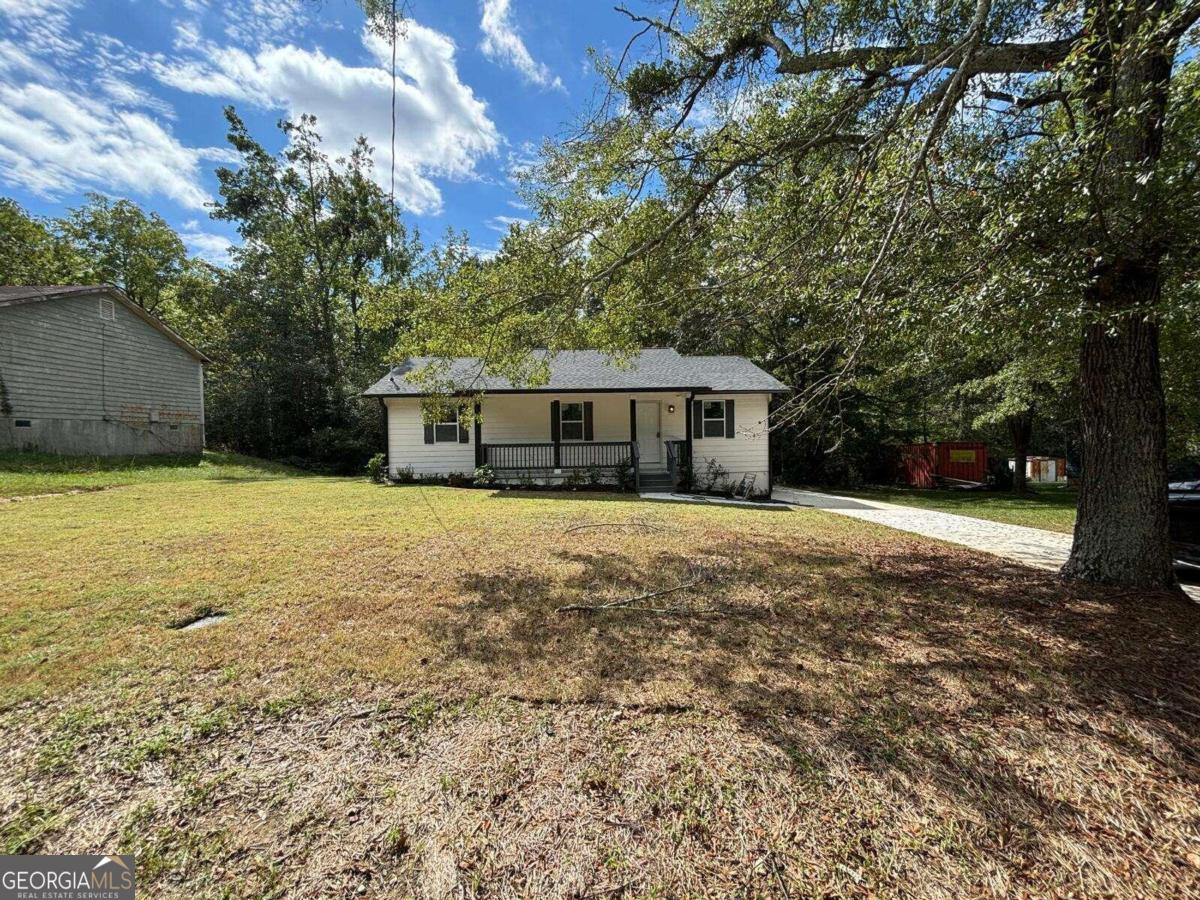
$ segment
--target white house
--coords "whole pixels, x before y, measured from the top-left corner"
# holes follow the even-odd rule
[[[452,411],[432,418],[429,411],[445,404],[426,403],[424,388],[409,376],[434,362],[433,358],[413,358],[394,368],[364,393],[380,399],[387,417],[387,469],[392,476],[406,467],[415,475],[470,474],[477,466],[489,465],[500,479],[551,482],[566,479],[573,472],[602,470],[606,475],[624,465],[634,469],[641,490],[677,486],[682,469],[692,460],[695,486],[735,486],[750,494],[770,492],[769,405],[772,395],[788,390],[781,382],[746,359],[733,356],[684,356],[671,349],[647,349],[622,364],[597,351],[563,351],[550,358],[548,382],[536,387],[516,388],[507,379],[484,376],[478,359],[461,358],[451,361],[446,380],[465,387],[459,395],[481,397],[471,416]]]

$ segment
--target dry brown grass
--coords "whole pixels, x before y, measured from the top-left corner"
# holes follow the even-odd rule
[[[0,508],[0,622],[4,636],[0,838],[6,851],[134,850],[149,896],[267,895],[730,896],[1041,894],[1200,896],[1200,613],[1181,601],[1063,585],[1051,577],[888,530],[811,511],[778,512],[442,490],[382,489],[347,481],[311,479],[256,484],[154,485]],[[700,572],[696,586],[648,603],[672,612],[557,613],[565,603],[601,603],[686,582]],[[198,632],[168,632],[162,624],[204,605],[231,612],[227,622]],[[566,530],[575,524],[635,520],[661,527]]]

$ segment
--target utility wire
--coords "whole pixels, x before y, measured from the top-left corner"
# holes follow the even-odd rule
[[[397,0],[392,0],[391,5],[391,107],[390,111],[391,121],[390,154],[390,199],[391,221],[389,228],[389,233],[394,239],[396,218],[395,189],[395,151],[396,129],[396,99],[397,91],[396,56],[398,23],[397,12]]]

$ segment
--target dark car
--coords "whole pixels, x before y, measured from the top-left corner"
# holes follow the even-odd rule
[[[1200,480],[1174,482],[1168,485],[1168,498],[1170,529],[1170,534],[1177,559],[1200,572]]]

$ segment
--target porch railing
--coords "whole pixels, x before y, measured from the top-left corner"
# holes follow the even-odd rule
[[[638,460],[636,443],[631,441],[614,441],[608,442],[519,443],[482,443],[482,461],[494,470],[581,469],[595,467],[606,469],[613,468],[626,461],[636,469]]]
[[[510,470],[551,469],[556,467],[554,463],[554,444],[536,443],[516,443],[512,444],[482,444],[483,462],[497,471]]]

